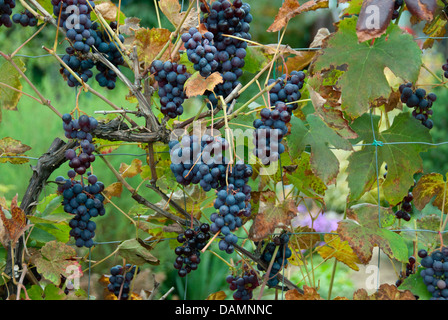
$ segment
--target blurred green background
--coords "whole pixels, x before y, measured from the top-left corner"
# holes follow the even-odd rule
[[[229,267],[219,259],[210,254],[205,253],[199,269],[189,275],[187,279],[180,279],[172,267],[175,257],[172,249],[166,242],[158,245],[153,252],[161,261],[159,266],[144,266],[148,271],[157,275],[162,284],[159,290],[162,295],[173,285],[176,291],[167,298],[204,299],[207,295],[227,287],[225,277]],[[19,102],[17,111],[2,110],[2,121],[0,125],[0,139],[9,136],[33,148],[25,155],[37,158],[45,152],[56,137],[64,139],[61,121],[52,111],[24,95]],[[77,90],[68,87],[59,74],[59,67],[52,56],[46,56],[42,46],[52,47],[56,32],[50,25],[19,52],[20,57],[26,64],[26,74],[46,98],[62,113],[73,111],[75,104]],[[318,29],[325,26],[334,32],[333,21],[338,17],[338,10],[332,1],[331,9],[307,13],[291,20],[283,42],[293,48],[308,47]],[[281,0],[272,1],[262,0],[247,0],[251,5],[254,18],[251,28],[252,39],[263,44],[277,43],[279,34],[266,32],[282,4]],[[100,242],[111,242],[129,239],[135,236],[135,228],[119,211],[109,205],[105,216],[96,219],[98,229],[95,241]],[[0,195],[9,200],[18,193],[20,199],[27,187],[31,174],[30,165],[36,164],[34,159],[23,165],[0,164]],[[447,116],[448,89],[438,87],[433,90],[439,97],[434,107],[434,127],[431,132],[435,142],[448,141]],[[122,0],[122,9],[127,17],[135,16],[141,19],[141,26],[150,28],[157,27],[157,19],[153,1],[143,0]],[[34,33],[34,28],[19,28],[15,26],[10,29],[0,28],[0,50],[9,54]],[[438,172],[444,174],[448,171],[448,146],[440,146],[423,155],[425,172]],[[129,92],[123,84],[118,82],[115,90],[109,91],[98,86],[94,81],[90,81],[90,85],[120,107],[132,109],[136,107],[124,98]],[[445,41],[435,44],[433,49],[425,53],[426,64],[441,77],[440,67],[445,58],[446,50]],[[96,111],[111,110],[109,106],[101,100],[89,93],[82,92],[79,102],[81,110],[91,115]],[[143,150],[134,145],[123,145],[113,152],[132,154],[107,157],[117,169],[123,162],[129,164],[135,158],[134,154],[144,154]],[[104,165],[99,158],[94,164],[94,170],[106,186],[117,181]],[[120,198],[113,198],[114,203],[127,213],[137,205],[125,189]],[[116,248],[116,243],[100,245],[92,251],[92,259],[99,261]],[[332,191],[331,201],[327,204],[328,210],[340,211],[343,193],[336,189]],[[121,263],[120,259],[114,258],[98,265],[91,273],[98,274],[108,273],[110,267],[117,263]],[[336,281],[333,292],[350,294],[351,283]],[[143,186],[140,190],[141,194],[154,202],[161,200]],[[193,102],[190,109],[187,101],[183,118],[195,115],[197,111]],[[45,188],[41,199],[55,193],[55,186],[49,183]],[[327,263],[315,272],[322,272],[322,277],[327,279],[331,269]],[[259,90],[254,84],[241,99],[252,96]],[[162,15],[162,26],[173,31],[172,25]],[[53,178],[59,175],[65,175],[68,167],[63,167],[55,172]],[[23,81],[23,91],[34,95],[32,89]],[[140,183],[136,177],[128,181],[135,187]],[[246,73],[242,79],[243,83],[253,76]],[[62,44],[57,52],[64,53]],[[427,73],[421,76],[429,79]],[[337,271],[345,272],[342,267]],[[266,298],[273,297],[268,293]],[[146,158],[140,158],[144,163]]]

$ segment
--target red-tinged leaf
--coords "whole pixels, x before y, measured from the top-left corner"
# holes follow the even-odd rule
[[[363,2],[362,7],[359,15],[356,28],[359,41],[362,42],[370,40],[379,37],[386,32],[391,20],[394,9],[394,1],[374,0],[367,0]]]
[[[0,240],[2,240],[2,244],[5,248],[9,246],[9,242],[11,242],[12,246],[15,247],[16,242],[31,225],[27,223],[25,212],[17,205],[17,200],[18,194],[12,200],[10,209],[11,219],[6,218],[4,210],[8,209],[0,206],[0,217],[2,221],[2,226],[0,226],[2,229],[4,228],[5,230],[0,230]],[[6,243],[4,242],[6,239]]]
[[[67,278],[72,277],[70,278],[78,279],[83,276],[82,267],[76,259],[76,251],[73,247],[61,242],[54,241],[50,241],[43,246],[40,251],[40,256],[35,259],[35,263],[38,271],[46,279],[57,285],[60,283],[61,275],[65,276]]]
[[[301,5],[297,0],[285,0],[283,4],[275,18],[274,23],[266,30],[269,32],[276,32],[280,30],[285,27],[289,20],[298,15],[304,12],[313,11],[322,8],[329,8],[329,0],[311,0]]]
[[[407,8],[411,14],[421,20],[425,20],[429,21],[433,19],[434,13],[437,8],[437,1],[435,0],[404,0]]]
[[[285,228],[289,226],[291,220],[297,215],[297,207],[292,199],[285,200],[281,203],[276,203],[275,199],[276,199],[275,193],[271,191],[261,192],[259,201],[260,203],[259,210],[249,231],[249,238],[256,241],[266,238],[269,234],[273,233],[276,228]]]
[[[339,221],[337,231],[341,239],[348,242],[350,246],[357,256],[362,264],[368,264],[372,257],[374,247],[378,247],[387,255],[392,259],[404,262],[408,260],[408,250],[405,240],[399,235],[385,228],[391,226],[395,220],[395,216],[390,208],[380,208],[378,211],[378,206],[370,204],[360,204],[350,208],[347,212],[348,219]]]
[[[217,84],[223,83],[223,79],[219,72],[215,72],[210,75],[206,78],[202,77],[199,72],[195,72],[185,83],[184,88],[187,96],[190,97],[199,96],[203,95],[207,91],[213,91]]]
[[[140,62],[145,64],[146,67],[148,67],[166,44],[170,39],[171,32],[167,29],[159,28],[146,29],[148,28],[141,28],[135,31],[135,39],[133,43],[137,48],[137,52],[138,56]],[[166,50],[160,60],[169,60],[171,53],[173,44],[171,43],[169,48]]]
[[[368,295],[367,291],[363,288],[356,291],[353,296],[353,300],[417,300],[413,293],[408,290],[400,290],[394,285],[385,283],[381,284],[378,290],[370,295]]]
[[[288,300],[324,300],[319,294],[315,288],[309,287],[305,285],[304,287],[303,285],[303,293],[299,293],[296,289],[288,290],[285,294],[285,299]]]

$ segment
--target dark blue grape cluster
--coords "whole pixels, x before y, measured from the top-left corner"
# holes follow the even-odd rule
[[[181,37],[185,47],[189,61],[194,64],[194,69],[199,72],[201,76],[206,78],[212,73],[217,70],[219,64],[215,59],[215,55],[217,51],[216,47],[212,44],[214,36],[212,32],[205,32],[203,36],[195,27],[189,29],[189,32],[184,33]]]
[[[97,23],[94,23],[92,28],[96,31],[95,46],[99,52],[104,54],[107,60],[109,60],[113,65],[119,69],[119,65],[120,66],[124,64],[124,59],[120,50],[119,51],[120,45],[114,40],[110,40],[114,37],[108,33],[110,32],[107,30],[100,31]],[[115,88],[117,79],[117,75],[114,70],[109,69],[103,62],[97,61],[96,67],[99,72],[95,78],[101,87],[106,87],[111,90]],[[123,35],[118,35],[119,40],[122,44],[124,40]],[[110,24],[111,28],[117,23],[111,22]]]
[[[256,119],[253,124],[255,130],[253,135],[255,148],[253,151],[254,155],[260,159],[263,165],[267,165],[278,160],[281,154],[285,151],[285,147],[281,142],[284,136],[287,135],[289,130],[287,126],[291,119],[292,113],[298,106],[297,102],[301,97],[301,90],[304,84],[305,74],[301,71],[292,71],[289,76],[283,75],[276,81],[278,81],[270,91],[269,94],[271,108],[263,108],[260,112],[260,119]],[[277,80],[270,79],[267,85],[271,85]]]
[[[14,0],[0,0],[0,26],[4,26],[8,28],[12,27],[12,22],[11,17],[12,13],[12,9],[14,9],[16,5],[16,1]]]
[[[64,114],[62,117],[65,136],[69,139],[76,140],[76,145],[75,149],[67,149],[65,156],[69,163],[70,170],[68,172],[68,180],[61,176],[56,179],[60,184],[57,191],[63,195],[63,201],[64,211],[75,216],[69,221],[69,226],[71,227],[70,236],[74,237],[77,247],[91,247],[93,244],[93,238],[95,234],[96,224],[90,219],[105,214],[105,209],[103,204],[105,199],[101,193],[104,191],[104,184],[94,175],[89,172],[87,174],[87,180],[88,184],[84,183],[83,176],[91,165],[95,160],[95,155],[93,154],[95,147],[92,141],[92,136],[91,132],[97,127],[98,123],[95,118],[82,115],[77,119],[73,119],[70,114]],[[81,175],[81,181],[75,181],[76,175]]]
[[[218,101],[214,95],[227,97],[239,83],[238,79],[241,77],[245,63],[244,59],[246,55],[247,42],[243,40],[251,40],[250,27],[250,23],[253,18],[250,12],[250,5],[240,0],[234,0],[233,3],[227,0],[217,0],[210,4],[210,12],[202,2],[200,7],[203,14],[201,21],[205,26],[207,30],[213,34],[213,38],[212,45],[216,48],[215,59],[218,63],[217,71],[222,75],[224,82],[216,86],[214,92],[205,92],[213,106],[217,105]],[[231,35],[235,37],[234,39],[225,35]]]
[[[53,7],[53,12],[56,17],[60,17],[59,26],[64,28],[66,31],[66,36],[73,45],[73,48],[80,53],[88,53],[93,45],[95,44],[95,31],[91,29],[92,25],[91,16],[92,8],[96,7],[93,1],[83,0],[51,0]]]
[[[410,108],[415,108],[412,112],[413,117],[421,122],[427,129],[432,129],[433,125],[433,121],[429,117],[433,115],[432,104],[436,101],[437,97],[435,93],[427,93],[425,89],[419,88],[413,90],[412,83],[408,83],[400,85],[399,90],[401,94],[401,102],[406,104],[406,106]]]
[[[141,271],[134,265],[133,267],[131,264],[126,264],[124,268],[120,265],[116,265],[110,269],[111,276],[109,277],[109,281],[108,290],[113,293],[118,298],[119,296],[121,300],[127,300],[130,296],[130,286],[133,279],[135,275]]]
[[[38,21],[37,20],[31,12],[27,9],[26,9],[21,13],[17,13],[12,16],[12,21],[17,24],[19,24],[24,27],[31,26],[29,27],[33,27],[36,26]]]
[[[251,300],[253,297],[253,290],[257,288],[260,285],[258,277],[258,273],[254,270],[244,265],[244,270],[242,275],[235,275],[231,274],[226,277],[226,281],[229,285],[229,290],[234,291],[233,296],[234,300]]]
[[[184,84],[190,76],[185,65],[174,63],[167,61],[163,62],[159,60],[154,60],[151,65],[150,72],[154,75],[159,87],[158,92],[160,99],[162,113],[170,118],[175,118],[183,114],[183,107],[182,105],[186,97],[184,90]]]
[[[420,263],[423,269],[420,274],[423,279],[424,284],[426,285],[428,292],[432,295],[431,300],[448,300],[448,247],[443,246],[441,249],[437,249],[430,254],[424,249],[419,250],[418,255],[421,259]]]
[[[246,194],[240,191],[236,191],[234,185],[230,184],[217,192],[217,197],[214,203],[214,207],[218,212],[211,214],[210,219],[212,221],[211,228],[211,232],[216,233],[221,232],[224,238],[219,241],[218,246],[220,250],[230,254],[234,252],[234,245],[238,242],[238,237],[232,232],[234,231],[242,226],[243,222],[241,218],[242,215],[247,216],[248,212],[250,216],[250,208],[246,208]]]
[[[77,119],[72,119],[71,114],[63,114],[63,127],[65,132],[65,136],[70,139],[74,139],[78,140],[80,153],[78,155],[74,149],[68,149],[65,155],[69,162],[69,166],[74,169],[77,173],[81,175],[85,173],[95,159],[95,155],[93,153],[95,147],[92,143],[92,136],[90,132],[94,130],[97,127],[98,123],[96,119],[92,117],[88,117],[87,115],[82,115]]]
[[[288,134],[289,130],[287,126],[291,119],[291,114],[288,110],[287,105],[283,102],[277,101],[273,110],[264,107],[260,112],[260,119],[256,119],[253,124],[254,128],[253,139],[255,147],[253,151],[254,155],[261,160],[262,164],[267,165],[278,160],[281,154],[285,151],[285,147],[281,142],[284,136]]]
[[[90,219],[99,216],[105,215],[104,201],[104,197],[101,193],[104,189],[104,184],[94,175],[89,173],[87,181],[88,181],[88,186],[82,182],[74,180],[76,173],[73,169],[68,172],[68,180],[61,176],[55,180],[62,183],[58,188],[58,192],[62,193],[63,199],[62,203],[64,211],[75,216],[69,221],[70,231],[70,236],[74,238],[77,247],[85,247],[89,248],[93,246],[93,239],[95,235],[96,223]]]
[[[171,161],[170,167],[178,183],[185,186],[192,184],[199,184],[206,192],[212,189],[217,189],[225,184],[225,177],[229,161],[225,156],[225,152],[229,147],[228,142],[221,137],[215,138],[206,134],[201,137],[195,135],[189,136],[186,135],[181,138],[181,141],[173,140],[169,142]]]
[[[288,263],[287,259],[291,257],[292,253],[291,249],[288,246],[289,240],[289,236],[287,233],[283,233],[280,235],[274,237],[273,241],[266,243],[262,241],[261,245],[265,246],[260,258],[268,267],[272,259],[274,259],[274,262],[270,271],[269,279],[266,284],[270,287],[275,287],[279,282],[277,275]],[[264,270],[264,268],[258,263],[258,270]],[[275,251],[278,246],[278,250],[275,256],[274,255]],[[258,243],[255,244],[258,245]]]
[[[174,268],[178,270],[178,274],[180,277],[184,277],[193,270],[197,270],[198,266],[200,262],[200,255],[201,251],[205,246],[210,238],[209,232],[210,228],[209,224],[204,223],[194,228],[189,228],[185,230],[183,234],[179,234],[177,240],[181,245],[175,248],[176,259],[174,263]]]
[[[66,47],[66,54],[62,58],[63,62],[84,82],[87,82],[93,75],[92,69],[95,65],[92,59],[85,59],[80,57],[76,55],[73,47]],[[60,72],[66,80],[69,87],[81,86],[81,84],[72,73],[62,65],[61,66]]]
[[[292,71],[288,77],[285,73],[278,79],[279,81],[269,92],[270,105],[275,106],[278,101],[285,102],[287,105],[288,110],[290,113],[299,107],[297,101],[301,98],[301,94],[300,90],[302,89],[304,84],[305,74],[303,71]],[[271,79],[268,81],[268,85],[272,84],[277,80]]]

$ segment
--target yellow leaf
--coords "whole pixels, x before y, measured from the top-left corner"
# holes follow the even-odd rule
[[[121,163],[119,170],[119,171],[123,178],[131,178],[142,172],[142,161],[138,159],[134,159],[131,163],[131,165],[128,165],[124,163]]]
[[[108,199],[110,199],[113,197],[120,197],[123,189],[122,183],[118,182],[115,182],[107,187],[103,192]]]
[[[355,271],[359,271],[359,267],[356,265],[361,263],[358,257],[353,251],[349,245],[347,241],[342,241],[338,235],[330,234],[325,234],[324,239],[326,243],[317,250],[320,256],[324,259],[336,258],[338,261],[342,262]]]
[[[210,75],[206,78],[202,77],[197,71],[186,81],[184,86],[186,93],[187,97],[199,96],[203,95],[207,90],[212,92],[216,85],[220,83],[223,83],[223,79],[219,72],[215,72]]]
[[[224,291],[219,291],[214,293],[213,293],[209,295],[206,299],[207,300],[225,300],[225,299],[227,296]]]

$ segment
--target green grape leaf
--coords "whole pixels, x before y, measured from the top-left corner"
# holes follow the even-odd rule
[[[320,178],[315,175],[312,170],[310,164],[310,156],[307,152],[303,152],[298,163],[297,168],[292,174],[286,174],[287,180],[291,183],[301,192],[310,197],[316,197],[316,195],[324,195],[327,188]]]
[[[286,140],[288,145],[291,159],[299,157],[307,145],[311,145],[311,158],[310,156],[311,167],[315,175],[319,177],[326,185],[335,183],[339,170],[339,162],[337,158],[328,146],[349,151],[353,149],[350,143],[339,135],[332,129],[325,124],[318,116],[311,114],[306,117],[309,127],[308,129],[303,122],[296,117],[292,117],[291,122],[291,134],[287,136]]]
[[[157,265],[161,262],[157,258],[150,253],[151,247],[147,245],[140,239],[131,239],[122,242],[118,247],[118,254],[125,259],[127,263],[138,265],[143,265],[144,263],[148,263],[152,265]]]
[[[78,276],[82,276],[81,266],[76,259],[76,252],[74,248],[58,241],[50,241],[43,246],[40,251],[41,256],[36,259],[35,262],[38,272],[43,275],[46,279],[57,285],[61,282],[61,274],[67,278],[76,271]]]
[[[413,190],[413,194],[414,198],[413,203],[418,210],[422,210],[434,197],[433,205],[438,208],[446,214],[448,211],[448,186],[444,179],[442,175],[438,173],[430,173],[422,176],[417,183]]]
[[[316,60],[314,64],[314,71],[346,66],[348,70],[340,76],[338,83],[342,92],[342,110],[346,112],[349,117],[356,118],[360,116],[368,110],[371,103],[378,99],[390,97],[391,87],[384,73],[386,67],[395,75],[411,82],[416,82],[422,64],[421,51],[418,45],[413,39],[412,35],[403,33],[399,26],[392,24],[380,38],[375,39],[374,43],[366,42],[359,43],[356,28],[357,21],[356,17],[343,19],[339,25],[338,31],[333,34],[326,43],[322,54]]]
[[[353,201],[360,199],[363,194],[371,189],[375,184],[377,180],[376,163],[376,148],[378,151],[378,169],[384,162],[388,165],[387,178],[383,181],[382,188],[386,199],[392,205],[398,204],[408,192],[410,187],[414,185],[413,174],[422,171],[423,167],[422,160],[419,153],[427,150],[429,146],[417,142],[430,143],[432,139],[427,128],[425,127],[409,113],[402,113],[395,117],[393,123],[389,129],[379,132],[378,128],[379,116],[371,116],[366,114],[355,120],[351,126],[359,136],[358,142],[362,140],[364,144],[371,144],[374,142],[372,128],[375,128],[375,137],[377,142],[381,141],[384,145],[376,147],[372,145],[363,146],[362,149],[351,154],[348,159],[349,163],[347,169],[348,176],[347,179],[350,192],[348,200]]]
[[[401,234],[403,238],[413,241],[417,240],[420,248],[433,248],[440,245],[440,240],[442,239],[444,243],[448,243],[448,234],[443,232],[440,236],[437,232],[440,228],[440,215],[436,214],[431,214],[425,216],[420,219],[415,220],[415,226],[414,223],[408,225],[404,225],[400,228],[403,230]],[[417,230],[430,230],[434,232],[420,232]]]
[[[387,255],[392,259],[404,262],[408,260],[408,251],[407,246],[404,240],[400,235],[384,228],[391,226],[394,222],[396,218],[391,209],[380,207],[380,213],[377,206],[370,204],[359,204],[350,208],[347,212],[348,219],[342,220],[338,223],[337,231],[342,240],[347,241],[350,246],[360,259],[361,263],[366,264],[371,260],[374,247],[378,247]]]

